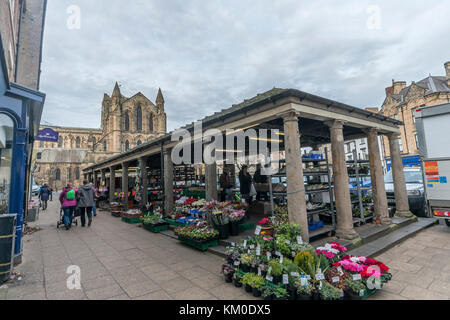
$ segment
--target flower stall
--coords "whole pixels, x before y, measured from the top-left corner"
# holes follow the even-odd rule
[[[291,223],[279,223],[273,222],[273,234],[261,234],[261,225],[256,228],[254,237],[248,237],[226,248],[226,260],[221,269],[227,283],[233,282],[236,287],[242,287],[256,297],[261,297],[267,300],[322,300],[365,299],[381,288],[383,284],[389,281],[392,277],[387,266],[381,262],[374,259],[363,257],[354,257],[347,254],[347,248],[336,242],[328,243],[320,247],[314,248],[308,243],[304,242],[301,237],[301,226]]]
[[[159,214],[155,214],[153,215],[147,215],[140,218],[141,219],[143,228],[154,233],[157,233],[161,231],[167,230],[169,225]]]
[[[124,222],[131,224],[140,223],[141,221],[142,211],[138,209],[130,209],[126,211],[123,211],[120,213],[121,219]]]

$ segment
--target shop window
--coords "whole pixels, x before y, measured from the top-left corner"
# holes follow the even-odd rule
[[[61,172],[59,168],[57,168],[56,171],[56,175],[55,179],[56,181],[60,181],[61,179]]]
[[[13,149],[14,123],[10,117],[4,114],[0,114],[0,214],[7,214],[9,210],[10,187],[11,181],[11,169]]]
[[[58,141],[58,148],[62,148],[63,144],[63,140],[61,136],[59,136]]]
[[[154,128],[153,123],[153,115],[151,114],[149,118],[149,132],[153,132]]]
[[[77,137],[76,140],[76,148],[79,148],[77,149],[81,148],[81,141],[80,137]]]
[[[128,112],[125,116],[125,131],[129,131],[130,124],[130,120]]]
[[[142,109],[140,105],[137,108],[137,115],[136,130],[139,132],[143,131],[142,130]]]

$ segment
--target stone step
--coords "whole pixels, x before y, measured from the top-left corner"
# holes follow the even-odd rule
[[[373,257],[385,251],[412,236],[422,230],[436,224],[439,220],[432,218],[418,218],[417,222],[410,223],[402,227],[396,229],[396,230],[374,240],[364,244],[349,251],[349,254],[355,256],[360,256]]]

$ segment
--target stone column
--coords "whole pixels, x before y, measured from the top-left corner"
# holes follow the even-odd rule
[[[287,182],[287,191],[288,205],[289,221],[297,224],[302,227],[302,239],[305,241],[309,241],[309,236],[307,214],[305,194],[303,170],[301,151],[299,127],[298,122],[298,114],[294,112],[291,112],[283,116],[284,125],[285,141],[286,176]]]
[[[334,190],[336,209],[336,236],[341,239],[345,239],[352,240],[359,237],[359,236],[353,227],[353,218],[352,214],[350,193],[349,186],[349,180],[344,148],[343,125],[342,121],[334,120],[325,123],[330,127],[331,148],[333,167],[333,172]]]
[[[205,164],[205,185],[206,201],[218,200],[217,179],[217,167],[216,163],[210,164],[212,165]]]
[[[142,191],[142,197],[141,202],[140,204],[142,208],[144,208],[148,202],[148,182],[147,161],[147,157],[140,157],[138,163],[139,161],[139,166],[141,171],[142,183],[141,189]]]
[[[391,168],[393,174],[394,188],[395,197],[396,205],[396,212],[395,216],[400,217],[408,217],[406,218],[414,217],[413,213],[410,211],[404,173],[402,161],[400,153],[399,143],[400,135],[398,134],[388,134],[390,152],[391,158]]]
[[[128,170],[129,164],[125,162],[123,163],[122,164],[122,191],[124,194],[123,204],[128,210]]]
[[[384,225],[388,225],[392,223],[391,219],[389,218],[389,214],[387,202],[387,197],[385,188],[383,172],[378,140],[378,133],[376,128],[371,128],[366,130],[368,142],[368,146],[370,166],[372,190],[372,195],[374,206],[374,219],[373,219],[376,223],[380,223]]]
[[[173,185],[173,163],[171,157],[171,149],[165,149],[164,152],[164,206],[164,210],[166,214],[172,213],[174,204]]]
[[[109,202],[111,203],[113,201],[115,189],[115,167],[110,166],[110,179],[109,196]]]

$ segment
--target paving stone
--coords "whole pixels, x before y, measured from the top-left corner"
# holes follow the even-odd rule
[[[148,275],[149,278],[158,284],[161,284],[165,282],[170,281],[178,277],[178,274],[170,270],[167,270],[156,273],[154,273],[150,275]]]
[[[140,268],[142,272],[149,276],[155,273],[156,273],[167,270],[168,268],[167,266],[160,263],[153,263],[155,264],[148,265]]]
[[[200,277],[208,272],[208,271],[198,267],[194,267],[192,268],[183,270],[179,272],[182,275],[186,278],[188,279],[192,279]],[[219,267],[220,269],[220,266]]]
[[[382,290],[395,294],[400,294],[403,289],[409,284],[404,282],[403,282],[397,278],[397,275],[394,281],[393,279],[387,283],[383,285]]]
[[[422,287],[415,286],[409,285],[411,286],[407,286],[401,293],[401,297],[402,296],[409,299],[416,300],[437,300],[448,299],[448,296],[444,294],[429,290],[421,288]]]
[[[173,297],[177,300],[203,300],[207,299],[211,297],[211,294],[209,293],[205,290],[201,288],[197,287],[194,286],[186,290],[180,291],[170,295]]]
[[[91,300],[101,300],[109,298],[120,295],[125,293],[121,288],[119,285],[115,284],[115,285],[108,286],[86,291],[86,296]]]
[[[387,292],[387,291],[380,290],[373,295],[368,298],[368,300],[407,300],[406,298],[400,295],[395,294]]]
[[[439,280],[434,280],[428,288],[429,290],[441,293],[447,296],[448,297],[450,297],[450,282]]]
[[[114,297],[106,299],[108,300],[130,300],[130,297],[128,295],[124,294],[120,295]]]
[[[190,281],[182,277],[176,277],[176,278],[169,280],[171,281],[166,281],[159,284],[160,287],[170,294],[184,290],[194,286],[194,284]]]
[[[412,259],[410,262],[411,263],[407,263],[399,261],[391,261],[389,267],[397,269],[406,271],[407,272],[415,272],[421,269],[422,267],[421,265],[413,264],[414,263]]]
[[[221,277],[208,273],[209,274],[202,275],[202,276],[191,279],[191,282],[203,289],[208,290],[219,286],[223,284],[224,282],[224,278],[222,275]]]
[[[145,281],[147,282],[132,283],[134,284],[126,285],[121,285],[123,289],[127,294],[130,298],[133,298],[145,295],[147,294],[161,289],[157,284],[151,281]]]
[[[82,279],[81,283],[84,290],[87,291],[104,287],[112,286],[118,284],[115,280],[112,275],[105,275],[107,276],[103,276],[91,279]]]
[[[64,291],[51,293],[47,293],[47,299],[50,300],[82,300],[86,299],[86,296],[83,291],[84,290],[76,289],[71,290],[67,289]]]
[[[139,297],[133,298],[136,300],[173,300],[171,296],[170,296],[163,290],[157,290],[159,291],[152,292],[148,294]]]

